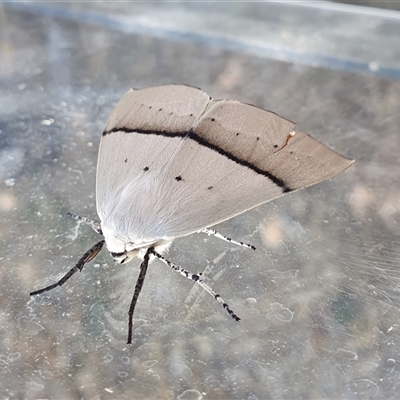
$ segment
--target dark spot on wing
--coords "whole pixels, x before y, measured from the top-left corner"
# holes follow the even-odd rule
[[[149,170],[149,167],[145,166],[147,167],[143,167],[145,168],[142,170],[147,171]]]
[[[182,177],[180,175],[174,178],[176,179],[174,180],[178,181],[182,181]]]
[[[275,143],[274,148],[277,148],[279,146],[276,144]]]
[[[126,158],[125,161],[125,163],[129,160]]]
[[[210,186],[206,189],[209,190],[213,189],[213,186]]]

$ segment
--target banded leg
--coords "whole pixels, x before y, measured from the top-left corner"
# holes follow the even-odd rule
[[[95,232],[101,235],[103,235],[102,233],[101,226],[99,222],[88,218],[73,214],[69,212],[68,211],[67,216],[78,221],[83,222],[90,226]]]
[[[217,230],[211,229],[206,228],[202,230],[199,232],[205,233],[209,235],[212,235],[218,238],[228,242],[231,243],[241,246],[246,247],[253,250],[256,250],[256,247],[250,244],[245,243],[240,241],[237,241],[223,235],[216,231]]]
[[[152,254],[153,248],[149,248],[146,253],[142,262],[140,266],[140,273],[137,280],[134,293],[128,313],[129,317],[128,324],[128,338],[127,342],[128,346],[131,346],[132,342],[133,320],[133,316],[135,307],[140,293],[142,288],[147,271],[149,260],[150,254]]]
[[[105,242],[104,239],[96,244],[84,254],[74,267],[57,282],[44,288],[34,291],[30,293],[31,296],[43,293],[52,290],[58,286],[62,286],[65,282],[69,280],[76,272],[81,271],[84,265],[92,260],[101,250]]]
[[[175,264],[168,260],[158,253],[153,249],[149,249],[153,255],[165,264],[183,276],[195,282],[199,285],[216,299],[231,316],[235,321],[240,321],[240,319],[229,307],[227,303],[223,300],[221,296],[217,293],[208,285],[201,279],[199,274],[194,274]]]

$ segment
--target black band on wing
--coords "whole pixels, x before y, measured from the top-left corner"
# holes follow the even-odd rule
[[[103,136],[116,132],[147,134],[168,137],[187,137],[195,141],[199,144],[213,150],[235,162],[248,168],[259,174],[264,176],[271,180],[277,186],[282,188],[282,193],[287,193],[293,190],[281,179],[270,172],[261,169],[247,161],[238,158],[233,154],[217,146],[202,138],[191,130],[183,132],[170,132],[165,130],[159,131],[124,128],[122,127],[117,127],[103,132]]]

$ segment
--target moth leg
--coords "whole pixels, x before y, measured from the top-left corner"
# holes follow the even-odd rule
[[[103,236],[101,228],[100,222],[84,217],[70,213],[69,211],[67,214],[67,216],[78,221],[83,222],[90,226],[95,232]]]
[[[209,235],[212,235],[218,238],[228,242],[231,243],[241,246],[246,247],[253,250],[256,250],[256,247],[250,244],[245,243],[240,241],[237,241],[223,235],[216,231],[217,230],[205,228],[198,232],[200,232],[205,233]]]
[[[142,288],[147,271],[149,260],[150,255],[152,254],[153,248],[149,248],[146,253],[142,262],[140,266],[140,273],[137,280],[134,293],[128,313],[129,317],[128,324],[128,337],[127,343],[130,347],[132,343],[133,320],[133,316],[135,307],[140,293]]]
[[[57,282],[51,285],[41,289],[34,291],[30,293],[31,296],[43,293],[52,290],[58,286],[62,286],[65,282],[69,280],[69,278],[77,272],[82,270],[83,266],[87,263],[91,261],[101,250],[105,242],[104,239],[96,244],[84,254],[74,267]]]
[[[240,319],[230,308],[227,303],[223,300],[221,296],[217,293],[208,285],[201,279],[199,274],[194,274],[175,264],[168,260],[158,253],[152,249],[150,249],[152,254],[161,261],[168,266],[185,277],[195,282],[199,285],[216,299],[231,316],[235,321],[240,321]]]

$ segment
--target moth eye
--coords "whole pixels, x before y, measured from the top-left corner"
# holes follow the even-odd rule
[[[125,252],[118,253],[112,252],[110,252],[111,256],[114,258],[121,257],[125,255]]]
[[[119,253],[110,252],[111,256],[113,257],[115,262],[119,264],[123,264],[124,263],[129,259],[125,252]]]

